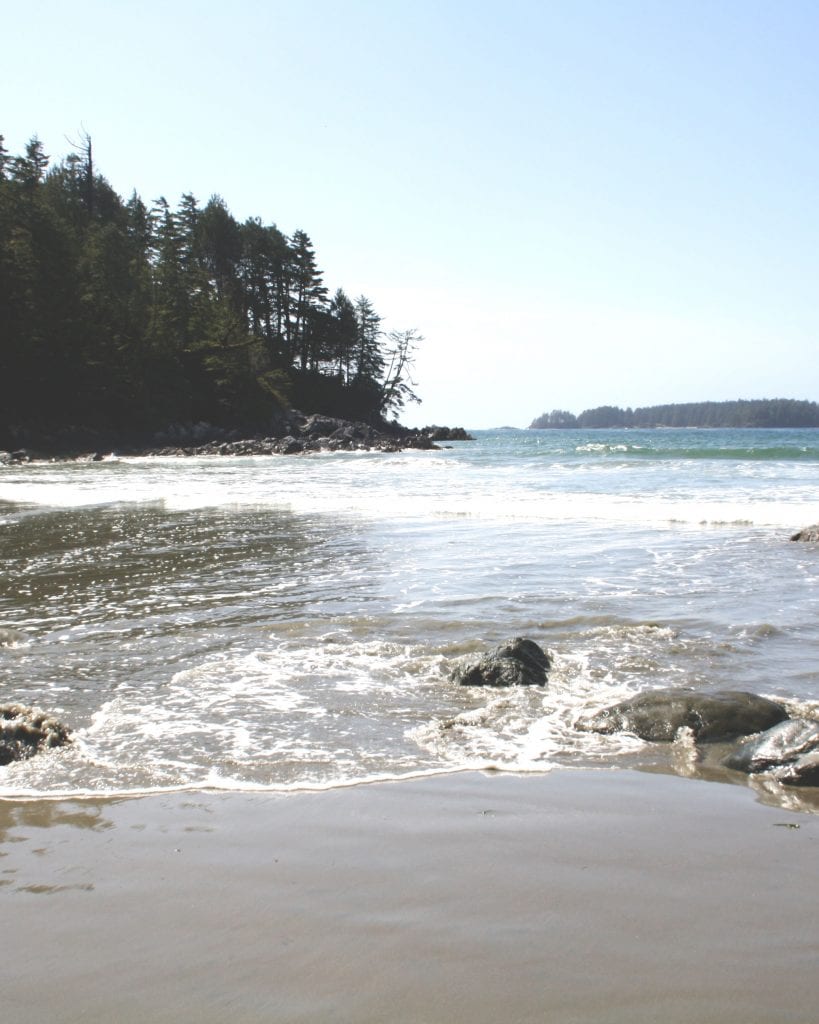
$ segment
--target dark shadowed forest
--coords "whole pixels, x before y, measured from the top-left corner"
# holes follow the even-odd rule
[[[383,423],[416,397],[411,376],[413,353],[421,338],[415,330],[384,331],[382,318],[368,298],[326,288],[310,236],[301,229],[289,235],[255,217],[239,223],[218,194],[203,203],[187,193],[174,206],[161,196],[146,202],[136,192],[123,200],[97,169],[90,136],[83,134],[67,157],[53,163],[36,136],[17,157],[0,146],[0,447],[26,436],[80,428],[118,436],[140,436],[176,423],[204,422],[249,432],[266,429],[284,409],[295,407],[370,423]]]

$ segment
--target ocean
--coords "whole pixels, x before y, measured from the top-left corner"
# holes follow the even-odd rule
[[[819,716],[819,549],[788,541],[792,532],[819,519],[819,430],[536,431],[503,429],[433,451],[252,457],[128,458],[0,466],[0,625],[21,631],[21,642],[1,649],[2,701],[37,705],[73,728],[72,745],[0,769],[0,796],[122,795],[190,789],[285,791],[328,788],[468,769],[539,773],[560,767],[631,768],[708,775],[691,743],[649,744],[630,736],[601,736],[576,729],[579,717],[649,688],[746,689],[784,701],[792,712]],[[504,690],[459,687],[449,677],[455,662],[513,636],[529,636],[555,659],[547,687]]]

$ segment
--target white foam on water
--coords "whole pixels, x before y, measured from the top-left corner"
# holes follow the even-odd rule
[[[320,788],[465,769],[548,771],[555,763],[610,766],[642,754],[643,742],[627,736],[601,736],[575,728],[582,717],[648,687],[729,684],[739,677],[757,691],[776,683],[803,696],[814,688],[813,670],[788,649],[814,650],[819,578],[811,550],[783,543],[792,530],[815,520],[819,494],[815,463],[643,462],[611,449],[577,463],[568,450],[552,458],[502,458],[481,443],[451,451],[233,459],[152,459],[0,468],[0,499],[24,503],[5,515],[32,551],[30,559],[9,551],[22,601],[13,616],[33,641],[3,654],[16,674],[15,697],[34,688],[88,723],[70,747],[3,769],[4,793],[122,793],[194,788],[277,790]],[[447,676],[451,659],[522,631],[549,647],[552,632],[559,637],[549,687],[498,692],[457,686]],[[67,523],[61,544],[35,543],[39,515],[49,540]],[[107,505],[113,514],[65,515],[51,511]],[[211,516],[175,515],[175,510],[230,509]],[[819,707],[793,700],[815,716]]]
[[[227,459],[214,457],[132,459],[103,463],[71,463],[7,467],[0,474],[0,500],[53,508],[71,508],[121,502],[158,503],[171,510],[224,507],[280,508],[299,514],[334,514],[369,519],[449,519],[463,517],[489,522],[562,522],[566,520],[628,524],[787,527],[812,520],[819,495],[819,487],[800,463],[787,464],[773,479],[765,478],[766,464],[695,463],[696,474],[679,472],[675,477],[655,466],[586,465],[477,464],[463,447],[455,451],[396,453],[333,453],[304,457],[271,456]]]

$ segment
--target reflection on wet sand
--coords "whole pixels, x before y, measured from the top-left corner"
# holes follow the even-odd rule
[[[40,895],[50,895],[69,891],[92,892],[95,887],[90,879],[94,871],[78,859],[77,863],[51,863],[57,847],[72,843],[70,834],[76,831],[102,833],[114,828],[114,823],[107,815],[107,803],[94,802],[34,800],[30,801],[0,801],[0,886],[7,891]]]

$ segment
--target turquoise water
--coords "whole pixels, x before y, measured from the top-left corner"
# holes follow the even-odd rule
[[[0,467],[0,625],[19,628],[25,640],[0,651],[4,699],[39,705],[57,714],[76,730],[72,748],[3,769],[0,793],[134,792],[191,787],[280,789],[329,786],[472,767],[548,772],[555,765],[692,769],[690,751],[652,746],[630,737],[597,737],[574,728],[578,716],[649,687],[684,685],[748,689],[784,700],[803,714],[819,712],[819,549],[787,540],[793,531],[819,519],[819,433],[814,431],[503,431],[486,431],[436,452],[338,453],[296,457],[129,459]],[[516,634],[530,636],[552,652],[555,664],[546,690],[495,692],[457,688],[448,677],[454,660]]]

